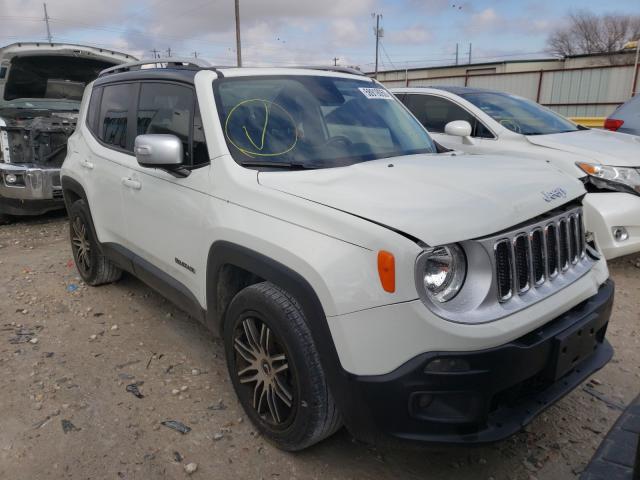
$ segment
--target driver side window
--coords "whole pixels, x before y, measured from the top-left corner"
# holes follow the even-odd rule
[[[407,94],[402,101],[430,133],[444,133],[445,125],[451,121],[460,120],[468,121],[472,128],[472,137],[481,138],[494,138],[493,134],[475,117],[463,108],[444,98],[429,95]]]

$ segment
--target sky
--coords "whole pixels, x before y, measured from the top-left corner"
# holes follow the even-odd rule
[[[546,39],[550,32],[564,24],[568,12],[584,9],[597,13],[640,14],[640,0],[618,0],[611,2],[596,0],[567,1],[559,0],[475,0],[240,0],[240,10],[243,64],[251,66],[327,65],[332,64],[358,66],[364,71],[373,71],[375,58],[374,14],[382,14],[381,25],[384,30],[379,56],[380,70],[455,64],[455,50],[458,43],[460,64],[468,62],[468,44],[472,43],[472,62],[546,57]],[[234,0],[47,0],[47,7],[53,41],[88,44],[130,53],[140,58],[152,58],[154,49],[165,55],[170,47],[172,56],[189,57],[197,55],[217,65],[234,65],[236,60],[234,12]],[[0,0],[0,45],[23,41],[47,40],[42,0]]]

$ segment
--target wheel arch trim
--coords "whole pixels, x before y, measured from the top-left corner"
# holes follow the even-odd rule
[[[311,285],[304,277],[290,268],[263,254],[237,244],[226,241],[217,241],[212,244],[208,253],[206,281],[207,307],[207,326],[218,333],[222,331],[225,312],[220,312],[216,303],[216,293],[222,267],[226,265],[235,266],[277,285],[292,295],[301,305],[310,330],[318,351],[327,382],[338,407],[342,413],[346,423],[353,419],[346,413],[353,408],[353,399],[349,398],[349,374],[342,368],[339,358],[320,299]]]

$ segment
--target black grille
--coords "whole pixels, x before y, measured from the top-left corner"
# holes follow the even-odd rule
[[[529,257],[528,238],[526,234],[521,234],[515,238],[514,245],[514,251],[515,267],[516,271],[518,292],[521,293],[525,291],[529,288],[529,277],[530,273],[529,262]]]
[[[570,259],[572,264],[577,263],[580,255],[578,250],[579,246],[579,241],[577,237],[578,233],[577,219],[577,215],[572,215],[569,220],[569,235],[570,255]]]
[[[586,243],[584,227],[583,222],[583,216],[580,212],[577,217],[578,229],[579,252],[580,259],[584,256],[586,247]]]
[[[508,300],[512,295],[512,280],[513,276],[512,272],[511,249],[510,240],[502,240],[495,244],[495,253],[497,280],[499,298],[502,302]]]
[[[558,255],[557,242],[558,244],[557,232],[557,228],[555,224],[551,224],[546,227],[546,243],[548,274],[549,277],[555,277],[559,270]]]
[[[544,260],[545,260],[543,239],[543,233],[542,229],[538,228],[531,233],[531,250],[532,258],[533,280],[534,284],[538,285],[545,281],[545,267]]]
[[[559,223],[558,227],[559,247],[559,262],[560,270],[565,271],[568,267],[568,261],[569,255],[568,251],[569,245],[567,231],[567,221],[563,218]]]
[[[577,264],[584,255],[585,244],[582,212],[573,211],[551,221],[543,227],[539,226],[523,231],[515,231],[506,238],[502,238],[494,243],[496,278],[499,299],[502,303],[508,300],[516,293],[521,295],[528,291],[533,286],[537,287],[554,278],[559,274],[565,272]]]

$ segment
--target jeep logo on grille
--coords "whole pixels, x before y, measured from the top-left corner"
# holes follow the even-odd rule
[[[567,192],[562,188],[559,187],[547,192],[543,191],[541,192],[543,197],[546,202],[551,202],[557,199],[563,199],[567,197]]]

